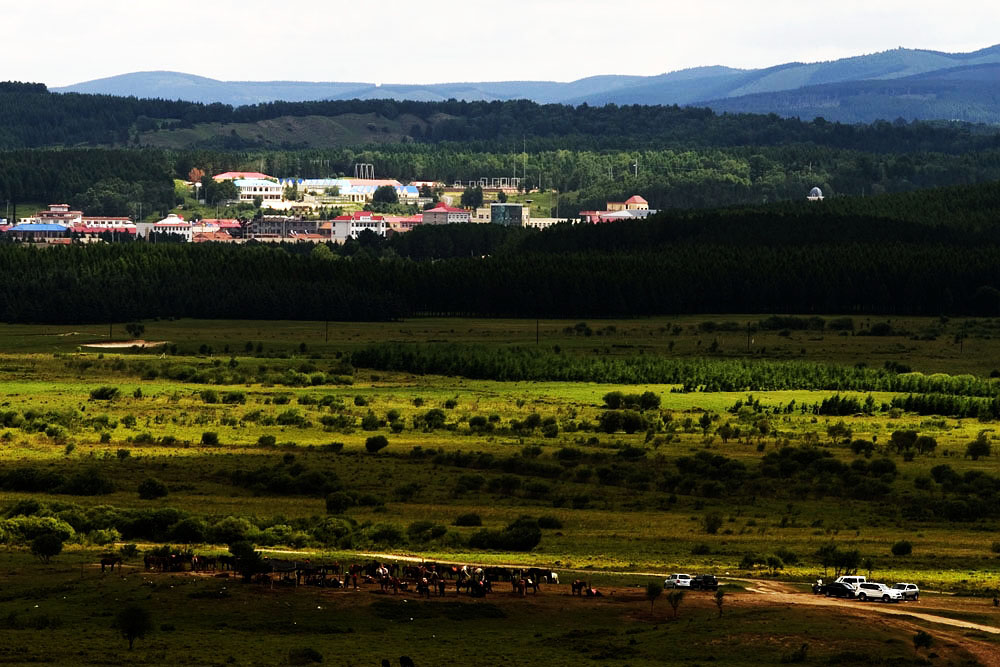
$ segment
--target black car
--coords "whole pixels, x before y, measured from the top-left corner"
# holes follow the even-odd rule
[[[854,598],[855,596],[855,589],[850,585],[834,582],[825,585],[821,587],[820,592],[827,597]]]
[[[718,590],[719,586],[718,579],[713,575],[697,575],[691,579],[690,587],[691,589],[712,590]]]

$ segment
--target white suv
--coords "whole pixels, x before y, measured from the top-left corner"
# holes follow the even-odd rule
[[[690,588],[692,577],[688,574],[671,574],[664,582],[664,588]]]
[[[903,598],[903,592],[899,590],[891,588],[884,584],[871,582],[864,582],[857,585],[856,589],[857,593],[856,596],[859,601],[874,600],[880,600],[883,602],[900,602]]]
[[[894,583],[892,588],[901,592],[904,600],[911,600],[915,601],[919,599],[919,589],[916,584],[908,583]]]
[[[865,576],[849,575],[851,576],[841,576],[836,579],[834,583],[841,583],[852,587],[857,591],[859,585],[866,582],[867,580]]]

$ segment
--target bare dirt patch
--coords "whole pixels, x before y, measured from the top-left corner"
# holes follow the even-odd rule
[[[98,349],[128,349],[134,347],[142,349],[160,347],[167,345],[170,341],[147,341],[139,339],[128,341],[110,341],[102,343],[91,343],[82,345],[82,347]]]

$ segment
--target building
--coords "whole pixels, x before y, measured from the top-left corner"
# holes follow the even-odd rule
[[[214,181],[219,182],[229,180],[275,180],[273,177],[259,172],[224,172],[213,177]]]
[[[148,236],[150,234],[155,234],[159,235],[163,234],[178,235],[182,236],[186,242],[192,242],[192,225],[176,214],[169,214],[167,217],[155,223],[141,223],[136,226],[140,228],[140,235]],[[143,235],[141,230],[144,226],[149,230]]]
[[[659,211],[649,209],[648,201],[639,196],[634,196],[624,202],[608,202],[606,211],[580,211],[579,216],[582,221],[594,224],[627,220],[642,220],[654,215]]]
[[[315,220],[304,220],[299,216],[265,215],[260,218],[253,220],[250,224],[250,232],[254,238],[265,237],[289,238],[294,235],[309,234],[314,234],[318,232],[319,222]]]
[[[822,190],[818,187],[814,187],[810,192],[806,199],[809,201],[823,201],[825,197]]]
[[[471,219],[469,211],[463,209],[450,207],[444,204],[440,204],[436,207],[423,212],[423,224],[434,225],[470,223]]]
[[[70,228],[65,225],[49,223],[22,222],[7,229],[5,234],[20,241],[48,243],[69,240]]]
[[[231,243],[236,241],[228,232],[222,231],[211,231],[209,232],[196,232],[192,234],[192,243],[216,242]]]
[[[607,212],[634,211],[648,211],[649,207],[648,202],[640,196],[636,195],[624,202],[607,202]]]
[[[525,227],[541,230],[555,225],[569,222],[569,220],[565,218],[531,218],[525,223]]]
[[[387,234],[405,233],[411,230],[415,227],[423,224],[423,214],[417,214],[412,216],[385,216],[385,220],[388,227]]]
[[[492,224],[498,224],[506,226],[522,227],[526,226],[527,220],[530,220],[530,208],[525,207],[521,204],[513,203],[493,203],[490,207],[490,219]]]
[[[386,237],[389,225],[384,216],[364,211],[358,211],[351,214],[337,217],[331,223],[331,238],[335,243],[342,244],[349,239],[356,239],[364,231],[370,231],[381,237]]]
[[[281,185],[274,181],[263,179],[240,179],[232,181],[239,191],[239,201],[252,202],[255,198],[260,197],[263,202],[277,202],[283,200],[283,189]]]

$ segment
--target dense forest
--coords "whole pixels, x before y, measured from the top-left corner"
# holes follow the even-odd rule
[[[930,151],[956,153],[1000,147],[1000,138],[994,128],[964,124],[881,122],[865,126],[781,118],[776,115],[718,114],[706,109],[671,106],[604,106],[540,104],[524,100],[500,102],[416,102],[384,100],[277,102],[235,108],[227,105],[78,94],[53,94],[36,84],[6,84],[0,87],[0,149],[64,146],[129,146],[136,142],[136,133],[171,127],[187,128],[206,123],[251,123],[283,117],[369,115],[387,119],[412,118],[409,136],[415,142],[480,142],[487,151],[505,150],[511,142],[531,141],[532,150],[672,148],[684,147],[767,146],[808,143],[834,148],[884,152]]]
[[[998,186],[990,185],[856,200],[873,203],[870,212],[821,204],[790,204],[660,214],[655,220],[597,225],[560,225],[541,232],[486,225],[427,227],[385,241],[371,234],[341,247],[135,244],[37,249],[9,244],[0,246],[0,264],[13,279],[0,286],[0,320],[15,322],[92,322],[154,317],[375,320],[430,314],[570,318],[725,312],[773,313],[962,314],[1000,316],[1000,239]]]

